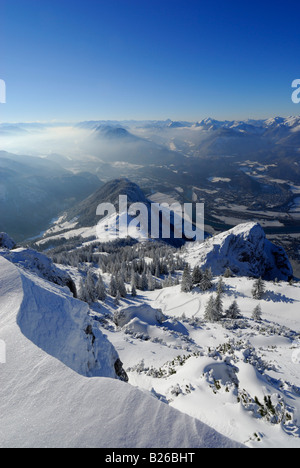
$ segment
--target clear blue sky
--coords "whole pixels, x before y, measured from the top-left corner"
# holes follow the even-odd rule
[[[150,0],[0,0],[0,77],[7,82],[7,104],[0,104],[0,121],[69,121],[100,119],[177,119],[196,120],[210,116],[221,119],[268,117],[278,115],[299,115],[300,106],[291,102],[291,82],[300,76],[300,7],[295,0],[252,1]]]

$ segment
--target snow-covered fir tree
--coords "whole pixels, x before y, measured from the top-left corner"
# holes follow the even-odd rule
[[[132,297],[136,297],[137,296],[137,292],[136,289],[135,284],[132,284],[131,289],[131,295]]]
[[[84,283],[83,279],[81,278],[80,280],[78,292],[78,299],[83,300],[81,301],[87,302],[88,300]]]
[[[184,268],[181,285],[181,291],[184,292],[190,292],[192,289],[193,285],[192,276],[190,270],[190,268],[188,264],[186,264]]]
[[[109,294],[113,297],[116,297],[117,295],[118,290],[116,280],[114,276],[112,276],[110,282],[109,290]]]
[[[258,304],[255,308],[252,313],[252,319],[255,321],[261,321],[262,317],[262,309],[260,304]]]
[[[123,275],[119,275],[116,280],[117,290],[120,294],[120,297],[125,298],[126,298],[127,294],[127,291],[123,277]]]
[[[147,275],[147,289],[150,291],[154,291],[155,289],[155,281],[152,275],[151,271],[149,271]]]
[[[213,285],[212,282],[212,274],[210,269],[206,269],[203,273],[203,275],[199,286],[202,291],[207,291],[211,289]]]
[[[87,302],[91,303],[95,301],[96,299],[95,287],[95,283],[93,275],[91,271],[92,270],[89,270],[86,277],[85,286],[87,298]]]
[[[118,290],[115,297],[114,301],[114,305],[117,306],[121,305],[120,304],[120,302],[121,296],[119,290]]]
[[[263,278],[257,278],[259,279],[255,280],[252,291],[252,295],[254,299],[258,299],[258,300],[262,299],[263,295],[265,292],[265,282],[261,279]]]
[[[235,299],[232,304],[229,307],[226,312],[226,317],[234,320],[240,317],[241,316],[241,312],[237,302]]]
[[[142,275],[140,276],[139,285],[139,289],[142,291],[146,291],[148,287],[148,283],[146,273],[143,271]]]
[[[203,275],[203,274],[199,266],[197,265],[196,265],[193,270],[192,275],[192,280],[194,285],[197,284],[199,284],[201,282]]]
[[[100,273],[95,287],[96,291],[96,296],[98,300],[105,301],[107,294],[106,287],[102,278],[101,274]]]
[[[215,307],[218,315],[221,319],[223,312],[223,305],[222,294],[218,292],[215,299]]]
[[[217,285],[217,294],[223,295],[225,291],[225,285],[224,281],[222,277],[220,277]]]
[[[204,318],[206,321],[213,322],[218,322],[222,317],[218,310],[215,299],[213,295],[211,295],[205,309]]]
[[[233,274],[230,268],[229,267],[225,270],[224,275],[224,277],[227,278],[229,278],[233,276]]]

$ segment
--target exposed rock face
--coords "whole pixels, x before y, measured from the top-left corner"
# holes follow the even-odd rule
[[[126,372],[123,367],[123,364],[119,358],[115,361],[114,366],[117,377],[121,380],[125,382],[128,382],[129,380],[128,376]]]
[[[242,276],[261,277],[266,280],[289,280],[293,275],[293,270],[286,253],[283,248],[275,245],[268,240],[263,229],[259,223],[247,223],[239,225],[232,229],[208,239],[205,243],[190,246],[187,251],[185,258],[192,266],[198,265],[202,268],[211,268],[214,275],[222,275],[227,268],[230,268],[234,275]]]

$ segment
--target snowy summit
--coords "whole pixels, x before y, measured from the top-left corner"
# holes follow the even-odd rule
[[[245,223],[237,226],[230,230],[210,238],[204,243],[192,245],[187,248],[187,252],[184,259],[193,266],[198,265],[204,268],[211,268],[215,275],[223,275],[228,267],[234,275],[241,276],[261,277],[267,280],[288,280],[293,277],[293,270],[284,249],[273,244],[267,239],[264,231],[260,224],[256,223]]]

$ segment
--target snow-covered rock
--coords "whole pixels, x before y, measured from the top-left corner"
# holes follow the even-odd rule
[[[12,251],[2,251],[0,254],[8,260],[20,267],[31,272],[40,277],[60,286],[67,286],[76,298],[77,295],[76,286],[68,273],[55,266],[52,261],[45,255],[35,251],[36,250],[21,248],[19,248]]]
[[[149,304],[142,304],[140,305],[136,305],[125,308],[121,308],[114,313],[114,321],[117,326],[123,327],[133,320],[137,319],[141,322],[145,323],[149,325],[159,325],[163,323],[166,319],[161,310],[152,308]]]
[[[210,238],[201,244],[194,244],[189,246],[185,255],[185,260],[193,266],[198,265],[205,269],[210,267],[215,275],[222,275],[228,267],[235,275],[242,276],[261,277],[266,280],[287,280],[293,276],[293,271],[286,253],[282,247],[276,246],[267,239],[264,230],[258,223],[246,223],[237,226],[230,230]]]
[[[2,232],[0,234],[0,248],[8,249],[11,250],[11,249],[15,248],[16,244],[15,243],[6,233]]]
[[[104,376],[117,379],[116,370],[116,365],[119,369],[118,354],[113,346],[90,318],[88,305],[74,298],[67,288],[56,285],[38,277],[33,273],[14,266],[0,256],[1,276],[1,293],[9,279],[2,276],[5,271],[10,271],[10,264],[18,280],[19,305],[15,318],[16,323],[24,336],[38,347],[81,375],[88,376]],[[2,324],[5,325],[5,319]]]
[[[160,447],[164,448],[209,447],[235,448],[241,446],[201,422],[159,401],[148,394],[114,378],[98,378],[100,367],[90,368],[90,378],[84,375],[85,363],[97,358],[102,366],[102,375],[113,376],[113,370],[110,365],[115,357],[115,351],[99,331],[89,327],[86,305],[76,300],[62,288],[52,284],[0,257],[0,339],[6,344],[7,358],[5,363],[1,364],[0,407],[0,448],[151,448]]]

